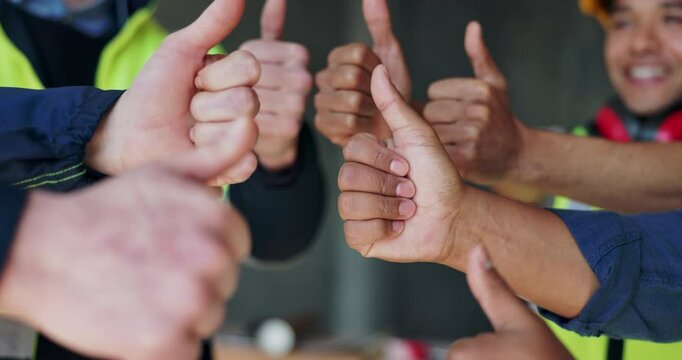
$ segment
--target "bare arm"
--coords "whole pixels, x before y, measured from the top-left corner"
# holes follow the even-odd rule
[[[442,263],[461,271],[466,271],[468,256],[473,248],[482,243],[488,251],[499,272],[517,294],[538,305],[569,318],[577,316],[598,288],[599,283],[572,236],[561,219],[549,211],[503,198],[475,189],[467,189],[464,193],[459,215],[450,237],[454,246],[452,254]]]
[[[511,182],[529,185],[548,193],[564,195],[595,206],[623,212],[645,212],[677,209],[682,208],[682,144],[640,143],[621,144],[594,138],[584,138],[530,129],[524,133],[524,146],[521,152],[516,166],[507,177]]]
[[[641,143],[622,144],[596,139],[576,137],[529,129],[513,113],[509,103],[506,79],[496,66],[483,41],[480,25],[472,22],[467,29],[465,46],[475,72],[476,78],[454,78],[437,81],[429,87],[429,101],[424,111],[425,119],[432,124],[448,153],[464,176],[471,180],[488,184],[510,184],[517,188],[530,187],[552,194],[565,195],[596,206],[623,212],[641,212],[682,208],[682,163],[681,159],[682,145]]]

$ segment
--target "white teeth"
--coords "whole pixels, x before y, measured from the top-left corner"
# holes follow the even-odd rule
[[[633,79],[638,80],[648,80],[662,77],[666,74],[662,67],[654,66],[638,66],[630,68],[630,75]]]

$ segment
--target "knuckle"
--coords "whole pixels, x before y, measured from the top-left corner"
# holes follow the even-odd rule
[[[296,79],[296,83],[297,83],[299,88],[307,92],[308,92],[312,89],[313,85],[313,77],[311,73],[305,70],[303,70],[297,75]]]
[[[369,47],[369,46],[363,43],[354,43],[349,46],[349,53],[352,60],[356,63],[361,63],[368,57],[372,50]]]
[[[346,242],[349,247],[357,251],[361,246],[361,241],[364,237],[361,231],[358,230],[357,226],[353,223],[347,221],[344,224],[344,231]]]
[[[387,197],[383,197],[381,201],[381,213],[389,218],[391,218],[397,215],[398,214],[397,203],[391,198]]]
[[[345,126],[345,127],[350,133],[354,134],[358,132],[359,128],[359,119],[357,116],[350,114],[346,114],[348,115],[344,115],[343,122]]]
[[[343,155],[346,160],[353,159],[356,154],[362,153],[366,139],[365,134],[356,134],[347,141],[346,145],[343,149]]]
[[[380,190],[381,194],[388,195],[393,195],[395,192],[395,188],[396,186],[392,180],[389,176],[385,174],[381,174],[375,178],[376,188]]]
[[[356,92],[352,92],[348,94],[347,99],[348,105],[351,109],[351,111],[358,111],[361,107],[363,102],[363,98],[361,93]]]
[[[338,186],[341,191],[345,191],[349,190],[354,181],[356,176],[355,169],[353,165],[348,163],[344,163],[340,169],[337,181],[338,182]]]
[[[250,117],[255,117],[258,113],[260,109],[260,103],[259,98],[255,90],[249,87],[242,87],[237,89],[237,97],[240,102],[243,106],[243,111],[245,116]]]
[[[260,61],[252,54],[250,52],[242,51],[241,55],[243,57],[244,67],[243,71],[247,80],[248,80],[250,84],[256,84],[260,79],[262,74],[262,70]]]
[[[239,49],[244,50],[251,51],[248,49],[253,49],[261,40],[256,39],[252,39],[245,42],[239,47]]]
[[[304,46],[299,44],[293,44],[292,47],[292,57],[303,64],[306,65],[309,63],[310,59],[310,53],[308,49]]]
[[[363,72],[360,68],[353,66],[349,66],[344,73],[345,77],[345,82],[350,86],[356,87],[361,83]]]
[[[487,103],[491,101],[493,93],[493,89],[492,88],[489,84],[485,83],[480,83],[478,87],[479,97],[480,95],[480,100],[485,103]]]
[[[349,218],[353,211],[353,201],[351,197],[347,194],[343,193],[339,195],[338,202],[338,207],[340,215],[342,219],[346,220]]]
[[[327,69],[320,71],[316,74],[315,75],[315,84],[316,84],[318,88],[325,86],[326,85]]]
[[[314,99],[314,103],[315,107],[318,111],[320,110],[324,110],[327,108],[326,104],[326,100],[328,95],[325,94],[320,92],[315,95]]]

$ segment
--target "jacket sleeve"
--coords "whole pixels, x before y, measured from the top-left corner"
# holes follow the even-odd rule
[[[9,88],[0,88],[0,182],[26,189],[39,187],[56,191],[68,191],[88,181],[89,172],[84,163],[85,149],[100,121],[121,95],[121,91],[104,91],[90,87],[68,87],[45,90],[32,90]]]
[[[682,294],[682,211],[654,214],[623,216],[608,212],[556,211],[572,233],[583,255],[599,280],[600,287],[577,317],[572,319],[567,319],[546,311],[540,312],[561,326],[586,336],[598,336],[604,334],[614,338],[626,338],[668,342],[682,340],[682,307],[680,301]]]
[[[281,261],[290,259],[302,253],[310,247],[322,218],[324,203],[324,187],[322,173],[318,163],[314,140],[310,129],[304,124],[299,143],[298,159],[291,168],[274,173],[259,167],[251,178],[245,183],[233,186],[229,190],[230,200],[247,218],[253,236],[253,245],[252,256],[261,261]]]
[[[26,193],[9,187],[4,185],[0,185],[0,269],[4,269],[7,258],[14,237],[26,202]]]

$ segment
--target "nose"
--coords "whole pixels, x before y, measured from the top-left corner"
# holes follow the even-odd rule
[[[643,23],[637,26],[634,32],[630,46],[630,49],[633,55],[646,55],[657,52],[660,48],[661,43],[657,27],[654,23]]]

